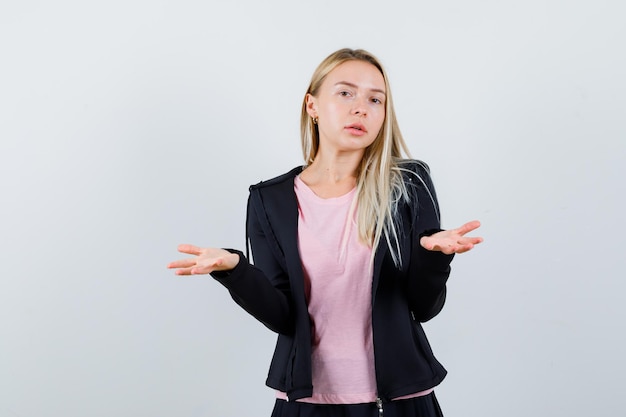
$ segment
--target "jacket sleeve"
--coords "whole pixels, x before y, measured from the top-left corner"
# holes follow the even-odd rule
[[[427,235],[431,235],[441,230],[437,198],[428,168],[424,163],[418,163],[408,179],[411,190],[411,215],[412,219],[411,232],[411,254],[409,266],[407,285],[407,296],[410,307],[416,320],[423,322],[427,321],[436,316],[443,307],[446,295],[446,283],[450,273],[450,263],[455,256],[427,250],[420,245],[420,237]]]
[[[233,270],[226,272],[215,272],[211,274],[215,279],[227,288],[235,302],[270,329],[278,333],[287,334],[293,334],[294,328],[292,301],[288,276],[272,252],[270,240],[265,236],[256,213],[249,197],[248,204],[248,210],[247,233],[249,237],[255,262],[253,266],[243,253],[235,250],[226,249],[240,255],[240,261]]]

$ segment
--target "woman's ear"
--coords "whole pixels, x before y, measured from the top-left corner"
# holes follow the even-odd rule
[[[306,110],[310,117],[314,119],[318,117],[317,111],[317,107],[316,98],[312,95],[313,94],[307,93],[305,98],[306,102]]]

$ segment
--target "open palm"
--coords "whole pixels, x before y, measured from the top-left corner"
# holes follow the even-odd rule
[[[202,248],[187,244],[182,244],[177,247],[179,252],[194,255],[194,257],[175,261],[166,266],[171,269],[176,269],[176,275],[183,275],[208,274],[215,271],[220,271],[233,269],[239,263],[239,255],[227,251],[223,249],[215,248]]]
[[[482,237],[474,237],[464,236],[468,233],[480,227],[480,222],[475,220],[465,224],[458,228],[454,229],[441,231],[430,236],[425,236],[420,239],[421,246],[430,251],[439,251],[446,254],[461,253],[469,251],[476,245],[483,241]]]

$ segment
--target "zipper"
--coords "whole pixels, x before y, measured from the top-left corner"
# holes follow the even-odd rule
[[[376,399],[376,405],[378,409],[378,415],[379,417],[383,417],[383,405],[382,401],[378,396]]]

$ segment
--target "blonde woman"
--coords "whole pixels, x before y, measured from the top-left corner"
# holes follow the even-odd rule
[[[483,238],[465,236],[481,225],[475,220],[453,230],[441,230],[437,199],[426,163],[405,158],[408,151],[397,125],[387,76],[380,62],[365,50],[340,49],[329,56],[316,68],[302,105],[301,134],[305,164],[275,178],[252,186],[248,202],[247,232],[255,264],[240,251],[180,245],[178,251],[195,256],[168,264],[179,275],[210,274],[227,288],[235,302],[279,336],[266,383],[276,390],[276,403],[271,417],[309,417],[326,416],[379,417],[442,416],[433,390],[446,376],[445,369],[435,358],[420,324],[436,316],[443,307],[453,254],[470,251]]]

